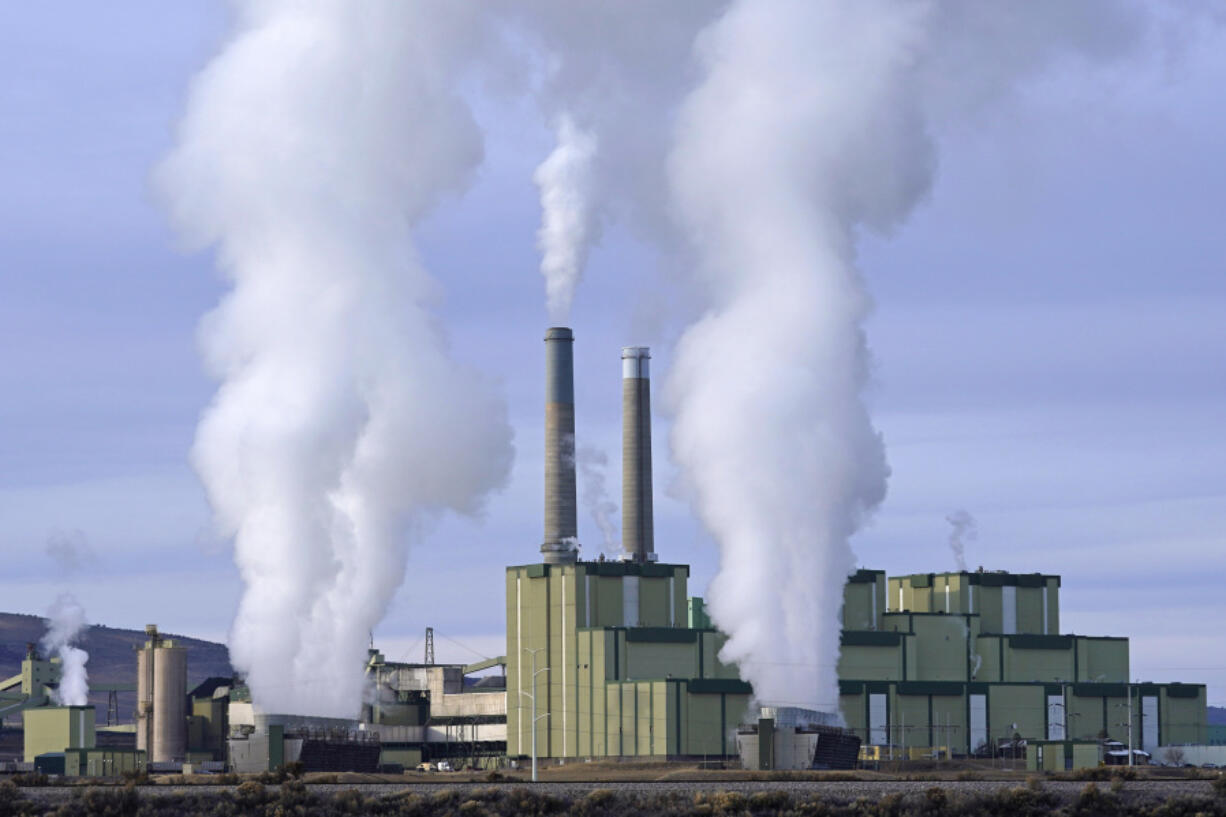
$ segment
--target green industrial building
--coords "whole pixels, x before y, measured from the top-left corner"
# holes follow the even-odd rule
[[[507,567],[507,755],[525,758],[532,753],[533,698],[535,694],[537,755],[549,758],[627,757],[664,758],[734,756],[737,752],[734,735],[748,708],[751,686],[740,680],[735,667],[720,663],[717,655],[726,638],[708,625],[700,600],[687,597],[688,566],[650,562],[576,562],[568,564],[536,564]]]
[[[688,597],[689,566],[657,562],[652,521],[649,349],[629,346],[622,350],[623,408],[623,552],[617,561],[578,559],[574,450],[573,332],[557,326],[546,333],[544,535],[539,563],[506,568],[506,748],[511,758],[687,758],[738,755],[737,728],[757,719],[749,709],[753,689],[717,657],[726,637],[713,628],[700,599]],[[969,571],[888,577],[882,571],[858,570],[845,584],[839,671],[841,717],[872,755],[994,754],[1004,742],[1016,749],[1020,740],[1053,742],[1042,763],[1078,763],[1089,755],[1080,743],[1109,737],[1127,741],[1131,721],[1134,748],[1207,740],[1206,687],[1195,684],[1130,684],[1128,639],[1060,634],[1059,575]]]
[[[1199,684],[1130,682],[1128,638],[1059,634],[1059,576],[978,571],[886,577],[883,571],[861,570],[849,577],[845,592],[839,670],[841,712],[847,724],[877,756],[911,756],[937,753],[986,755],[1015,740],[1073,742],[1110,738],[1127,743],[1130,707],[1134,748],[1151,751],[1162,745],[1207,741],[1206,688]],[[1060,751],[1073,762],[1078,753]]]

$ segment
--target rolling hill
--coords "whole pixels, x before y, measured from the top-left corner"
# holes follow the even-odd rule
[[[147,638],[143,630],[119,629],[93,624],[77,643],[90,654],[87,669],[91,683],[136,683],[136,657],[134,649],[144,644]],[[38,616],[22,614],[0,613],[0,679],[20,673],[28,642],[39,642],[46,630],[44,619]],[[188,690],[208,677],[233,675],[226,645],[169,633],[161,634],[187,648]],[[119,722],[132,722],[136,703],[135,692],[119,692]],[[98,710],[97,724],[107,724],[107,692],[90,694],[90,701]]]

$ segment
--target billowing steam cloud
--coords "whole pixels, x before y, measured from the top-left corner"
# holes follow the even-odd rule
[[[862,326],[871,304],[854,259],[858,230],[888,231],[906,217],[931,187],[937,161],[931,130],[938,119],[981,107],[1054,55],[1076,50],[1091,56],[1113,56],[1135,40],[1136,9],[1111,3],[891,2],[872,0],[739,0],[698,36],[695,47],[701,78],[680,111],[670,167],[677,215],[698,256],[692,287],[705,312],[679,342],[665,394],[675,415],[671,444],[701,517],[721,547],[721,567],[708,593],[715,622],[731,636],[722,656],[736,661],[762,701],[834,710],[842,584],[855,564],[848,541],[885,496],[888,471],[882,440],[871,424],[862,396],[870,362]]]
[[[576,452],[576,458],[580,479],[582,483],[581,501],[590,514],[600,533],[602,542],[601,548],[604,553],[610,555],[619,554],[621,549],[618,534],[617,523],[613,520],[619,507],[609,497],[606,485],[606,470],[608,466],[608,457],[605,452],[591,445],[579,445]]]
[[[443,510],[477,514],[485,494],[506,480],[512,456],[505,407],[482,379],[450,358],[445,337],[430,311],[440,292],[415,253],[410,228],[448,191],[460,189],[482,157],[482,136],[453,85],[482,40],[476,5],[445,0],[299,3],[294,0],[237,3],[237,25],[224,50],[195,80],[177,146],[158,171],[156,180],[180,229],[198,246],[216,245],[218,264],[234,287],[201,325],[200,338],[208,366],[223,383],[199,425],[192,456],[223,532],[232,538],[245,589],[230,637],[231,657],[249,681],[255,704],[264,710],[353,717],[361,704],[366,635],[379,622],[406,569],[406,543]]]
[[[48,611],[47,618],[48,631],[40,642],[43,651],[49,656],[58,656],[62,662],[59,687],[51,693],[54,703],[63,706],[85,706],[88,702],[88,677],[86,666],[89,656],[87,652],[73,644],[88,626],[84,609],[71,594],[65,593],[59,596]]]
[[[861,325],[871,306],[853,263],[854,227],[863,220],[888,225],[924,190],[932,162],[908,88],[921,5],[826,4],[803,2],[739,3],[702,35],[697,47],[704,78],[682,108],[672,166],[677,207],[700,255],[697,289],[706,297],[707,313],[681,338],[666,394],[676,415],[671,443],[693,489],[698,512],[719,541],[722,563],[710,591],[712,613],[730,636],[722,657],[738,662],[760,701],[829,710],[837,701],[835,663],[842,584],[856,564],[848,540],[885,494],[888,472],[882,443],[859,396],[867,379],[868,356]],[[846,87],[845,65],[856,65],[856,87]]]
[[[969,512],[963,509],[959,509],[947,516],[946,520],[951,526],[949,537],[949,544],[959,571],[966,571],[965,553],[966,543],[978,540],[978,531],[977,522]]]
[[[557,147],[537,169],[534,180],[540,191],[542,222],[538,234],[538,245],[542,253],[541,271],[545,279],[548,311],[554,324],[563,325],[567,324],[576,286],[581,278],[591,243],[597,238],[597,227],[591,202],[593,177],[592,162],[596,152],[596,141],[593,135],[580,129],[569,115],[562,114],[559,118],[556,129]]]

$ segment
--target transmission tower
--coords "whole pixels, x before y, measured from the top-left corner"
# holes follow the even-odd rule
[[[424,663],[427,665],[432,665],[435,663],[434,640],[434,632],[432,627],[426,627],[425,634]]]

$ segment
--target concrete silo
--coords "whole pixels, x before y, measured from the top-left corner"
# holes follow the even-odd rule
[[[187,723],[186,700],[186,649],[175,645],[173,641],[161,638],[154,624],[145,627],[150,639],[137,654],[138,687],[136,748],[147,752],[149,761],[155,763],[179,762],[185,758]]]

